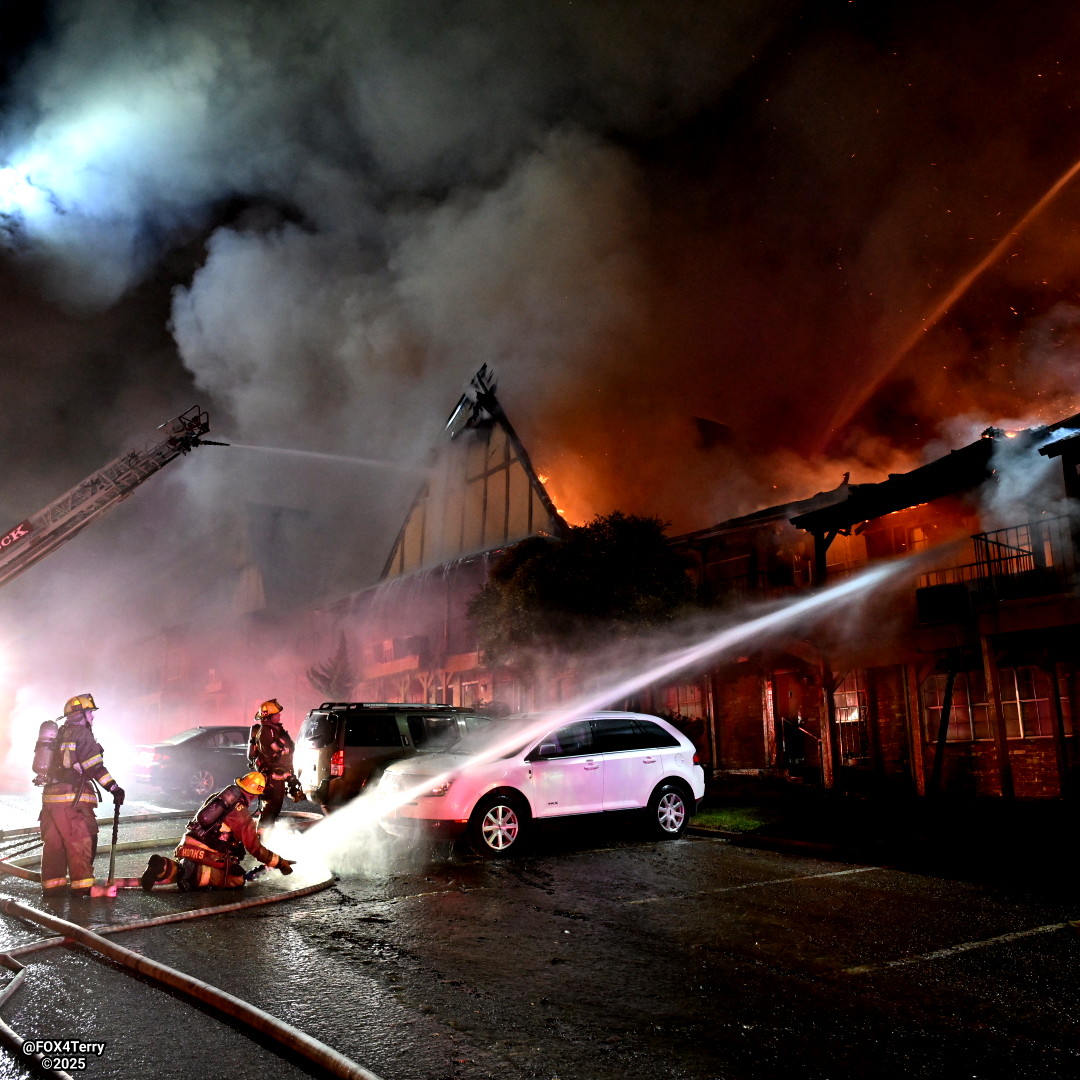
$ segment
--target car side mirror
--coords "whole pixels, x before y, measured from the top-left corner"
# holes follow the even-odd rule
[[[557,743],[552,741],[541,742],[538,746],[534,754],[535,758],[550,758],[556,756],[559,752],[559,747]]]

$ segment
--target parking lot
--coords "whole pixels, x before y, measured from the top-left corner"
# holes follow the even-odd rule
[[[126,945],[244,998],[322,1040],[387,1080],[510,1080],[539,1077],[562,1080],[792,1076],[994,1076],[1073,1077],[1078,1065],[1076,974],[1080,939],[1068,921],[1080,915],[1080,905],[1015,887],[990,886],[900,870],[743,848],[700,835],[666,843],[642,839],[635,828],[605,825],[552,829],[517,859],[487,861],[453,849],[408,850],[358,835],[351,867],[332,890],[272,907],[123,935]],[[27,1037],[72,1033],[69,1002],[77,997],[82,1035],[109,1043],[85,1076],[200,1076],[226,1053],[239,1062],[234,1076],[304,1075],[222,1023],[199,1018],[199,1045],[178,1047],[167,1034],[191,1023],[191,1007],[75,951],[38,953],[24,987],[5,1009],[6,1020]],[[109,920],[151,918],[177,905],[177,895],[134,892],[112,901]],[[282,881],[270,875],[248,891],[280,889]],[[21,883],[5,883],[6,894],[33,893]],[[9,942],[28,934],[5,926]],[[290,888],[305,881],[302,861]]]

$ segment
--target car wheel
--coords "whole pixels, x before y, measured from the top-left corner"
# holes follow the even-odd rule
[[[202,768],[194,771],[188,783],[188,792],[198,800],[203,801],[216,790],[214,774],[209,770]]]
[[[482,800],[477,805],[471,817],[468,832],[471,845],[480,854],[487,857],[502,857],[520,849],[523,843],[523,838],[528,829],[527,812],[519,801],[512,796],[504,795],[493,795]]]
[[[649,802],[648,815],[650,831],[660,839],[673,839],[682,835],[688,825],[691,813],[689,804],[684,790],[678,784],[666,783],[658,787]]]

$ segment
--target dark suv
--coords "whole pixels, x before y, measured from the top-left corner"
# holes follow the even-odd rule
[[[347,702],[343,703],[324,703],[308,713],[297,738],[294,759],[295,772],[308,798],[325,808],[333,809],[355,797],[369,784],[378,780],[387,764],[424,750],[444,750],[465,734],[492,722],[492,718],[463,708],[428,704]]]

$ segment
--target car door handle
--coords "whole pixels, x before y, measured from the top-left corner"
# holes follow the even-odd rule
[[[584,765],[584,769],[587,771],[592,771],[600,768],[600,764],[589,762]]]
[[[654,763],[658,760],[654,757],[649,757],[642,759],[644,764],[648,765]]]

